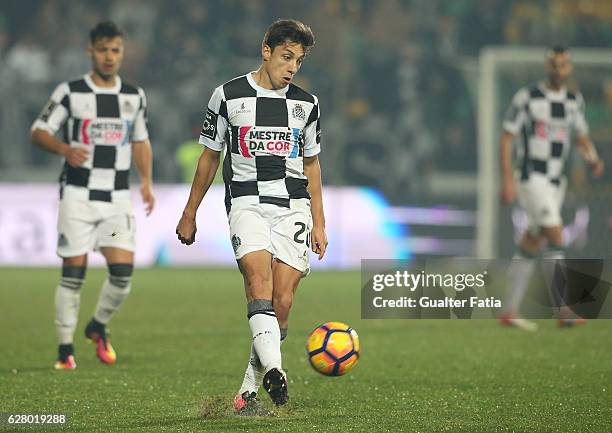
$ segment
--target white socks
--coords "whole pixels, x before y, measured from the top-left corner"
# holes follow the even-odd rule
[[[68,288],[61,284],[57,286],[55,294],[55,322],[57,338],[59,344],[72,344],[74,334],[77,324],[80,302],[80,290]]]
[[[84,280],[86,268],[81,266],[63,266],[61,280],[55,291],[55,322],[57,338],[60,345],[72,344],[78,318],[80,302],[80,289]]]
[[[254,345],[251,345],[251,351],[249,361],[244,376],[243,382],[239,390],[239,394],[243,394],[245,391],[258,393],[260,385],[261,385],[265,371],[254,349]],[[287,329],[280,329],[281,340],[280,341],[281,347],[285,340],[287,333]]]
[[[249,324],[253,338],[253,348],[259,359],[264,372],[274,368],[281,369],[280,330],[272,304],[272,300],[266,300],[256,299],[248,303],[248,310]]]
[[[563,264],[562,262],[565,257],[565,251],[561,248],[557,248],[551,247],[542,254],[541,269],[550,294],[553,308],[563,311],[568,311],[566,299],[567,295],[567,285],[566,276],[562,269]]]
[[[520,252],[516,252],[508,269],[508,285],[506,291],[506,301],[504,305],[505,311],[518,316],[519,309],[526,292],[531,276],[535,267],[535,258],[524,255]]]
[[[119,307],[127,297],[130,292],[131,286],[129,283],[126,287],[120,287],[114,284],[108,278],[104,283],[96,307],[95,312],[93,317],[99,322],[106,325],[110,320],[113,314]]]

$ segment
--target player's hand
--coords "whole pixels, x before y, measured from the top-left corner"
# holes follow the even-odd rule
[[[314,226],[311,232],[311,248],[314,253],[318,255],[318,260],[320,260],[324,257],[328,243],[326,233],[324,227],[318,226]]]
[[[65,156],[66,161],[70,166],[75,167],[80,167],[87,159],[90,152],[86,149],[78,147],[71,147],[66,151]]]
[[[602,159],[598,159],[595,163],[592,164],[593,175],[596,179],[602,176],[604,171],[604,163]]]
[[[176,229],[176,233],[178,237],[182,244],[190,245],[195,242],[195,237],[197,230],[196,224],[195,217],[189,217],[183,213],[179,222]]]
[[[514,202],[516,198],[516,192],[515,185],[513,180],[508,180],[503,182],[501,193],[501,197],[502,203],[508,205]]]
[[[147,216],[151,214],[154,208],[155,204],[155,198],[152,187],[151,183],[143,183],[140,188],[140,191],[142,199],[145,204],[145,210]]]

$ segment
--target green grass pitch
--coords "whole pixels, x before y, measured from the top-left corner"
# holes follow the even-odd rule
[[[56,353],[53,320],[53,295],[60,271],[56,269],[4,269],[0,270],[0,413],[67,413],[70,418],[66,431],[85,432],[136,431],[198,432],[509,432],[513,431],[600,432],[612,431],[612,322],[597,319],[580,328],[559,330],[552,321],[542,321],[536,334],[501,328],[492,320],[360,320],[360,277],[358,272],[315,272],[302,283],[293,309],[288,339],[283,346],[283,359],[290,378],[290,403],[282,409],[273,408],[264,392],[263,405],[274,411],[274,417],[234,417],[230,402],[241,381],[248,356],[250,340],[241,278],[236,270],[184,269],[136,269],[132,293],[111,324],[112,340],[119,357],[117,366],[102,366],[81,334],[92,312],[105,271],[90,269],[82,291],[81,312],[75,345],[78,368],[73,372],[56,372],[51,369]],[[346,321],[360,333],[363,354],[355,369],[345,377],[331,378],[318,375],[309,366],[305,352],[305,337],[316,325],[329,320]],[[6,431],[46,431],[41,426],[31,429],[0,427]]]

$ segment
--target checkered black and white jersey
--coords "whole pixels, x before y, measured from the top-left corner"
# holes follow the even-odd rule
[[[289,208],[291,199],[309,199],[303,158],[317,155],[320,151],[320,111],[317,97],[292,84],[278,90],[271,90],[259,87],[249,73],[232,80],[216,88],[210,100],[199,142],[216,151],[225,150],[223,173],[226,190],[226,206],[228,213],[234,199],[248,197],[261,203],[270,203]]]
[[[62,128],[64,141],[74,147],[82,147],[89,151],[88,158],[82,166],[74,168],[65,162],[60,179],[62,198],[110,202],[130,200],[129,187],[129,173],[131,162],[131,142],[148,139],[146,112],[146,99],[143,89],[123,83],[118,76],[116,85],[112,88],[103,88],[96,86],[88,73],[80,79],[59,84],[53,92],[49,101],[39,116],[32,125],[32,129],[42,129],[54,134]]]
[[[520,135],[521,144],[518,149],[520,179],[525,181],[534,173],[542,174],[555,184],[559,184],[563,176],[565,162],[569,153],[570,142],[572,133],[583,135],[588,134],[588,126],[585,119],[584,110],[584,101],[581,93],[575,93],[563,88],[556,92],[548,88],[542,82],[528,87],[523,88],[516,93],[504,119],[503,126],[504,130],[514,135]]]

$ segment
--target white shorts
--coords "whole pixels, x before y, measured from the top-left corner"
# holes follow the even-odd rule
[[[552,183],[548,178],[532,173],[528,180],[519,182],[517,190],[518,200],[520,205],[527,214],[528,224],[528,229],[530,233],[537,234],[542,227],[550,227],[562,225],[561,213],[566,187],[566,182],[563,178],[558,186]]]
[[[238,200],[234,199],[229,215],[230,237],[237,261],[250,252],[262,250],[269,251],[275,259],[279,260],[307,275],[310,269],[309,263],[310,235],[312,224],[310,201],[306,199],[291,200],[290,209],[271,204],[249,203],[240,204]]]
[[[135,230],[135,221],[130,201],[124,201],[112,203],[94,201],[67,199],[60,200],[58,222],[58,238],[57,255],[63,258],[79,256],[103,247],[114,247],[134,252]]]

